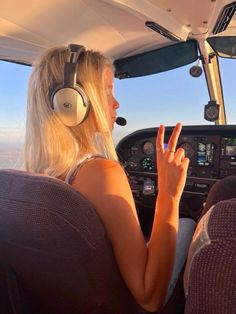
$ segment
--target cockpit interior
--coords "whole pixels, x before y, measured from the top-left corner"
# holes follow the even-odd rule
[[[188,168],[187,179],[182,198],[180,209],[180,217],[185,217],[190,216],[196,220],[200,217],[203,206],[210,189],[218,180],[231,175],[236,175],[236,126],[216,126],[184,126],[179,139],[177,147],[181,147],[184,149],[186,156],[191,160]],[[117,151],[121,162],[127,172],[130,184],[137,206],[140,219],[143,224],[143,228],[146,236],[148,236],[151,228],[155,206],[155,201],[158,190],[157,186],[156,153],[156,128],[151,128],[134,132],[121,140],[117,146]],[[173,128],[167,126],[165,141],[167,144]]]
[[[203,208],[210,191],[216,184],[229,177],[236,176],[236,122],[234,78],[226,80],[220,62],[223,58],[234,62],[236,58],[236,1],[228,0],[98,0],[49,0],[45,1],[10,0],[1,2],[0,21],[0,192],[0,314],[149,314],[135,302],[120,273],[105,228],[95,209],[81,193],[62,180],[42,174],[26,172],[23,167],[23,145],[26,121],[26,87],[20,84],[26,80],[26,70],[21,76],[8,68],[9,64],[29,69],[43,52],[55,46],[82,45],[89,49],[99,51],[113,61],[115,82],[129,82],[135,79],[137,85],[132,94],[128,88],[122,93],[124,106],[131,107],[130,122],[132,129],[123,136],[119,136],[116,146],[118,160],[127,175],[144,238],[143,243],[149,240],[152,228],[158,188],[156,141],[158,128],[161,123],[166,124],[164,144],[166,148],[174,126],[175,112],[180,112],[183,126],[176,148],[182,148],[189,159],[187,177],[179,207],[179,218],[190,218],[196,222],[196,227],[177,288],[180,289],[161,310],[160,314],[236,314],[236,195],[232,198],[218,202],[202,217]],[[193,86],[200,79],[205,91],[194,90],[187,101],[187,88],[182,81],[183,90],[174,90],[180,101],[165,99],[157,105],[158,94],[163,88],[165,96],[173,93],[168,89],[182,80],[178,75],[174,82],[165,81],[165,86],[158,85],[158,76],[190,66],[187,72]],[[148,112],[149,100],[126,104],[126,100],[140,91],[144,94],[143,84],[137,80],[155,78],[153,108]],[[205,98],[199,98],[196,102],[201,109],[202,118],[194,117],[195,96],[202,92]],[[118,119],[120,125],[125,125],[129,109]],[[17,159],[9,150],[17,143]],[[5,91],[4,84],[10,76],[6,98],[2,97]],[[139,121],[135,123],[135,113],[139,113]],[[192,116],[184,115],[188,108]],[[154,125],[154,116],[160,123]],[[166,250],[165,246],[161,244],[161,250]],[[225,96],[230,89],[230,97]],[[228,111],[230,102],[232,111]],[[17,110],[21,106],[21,115]]]

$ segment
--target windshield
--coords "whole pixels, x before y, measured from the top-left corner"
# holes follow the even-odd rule
[[[115,95],[120,104],[118,111],[118,115],[127,119],[127,125],[123,127],[116,125],[113,132],[115,145],[124,136],[134,131],[144,128],[155,127],[161,124],[172,125],[179,121],[186,125],[191,125],[214,124],[204,120],[204,105],[208,103],[209,97],[206,85],[204,74],[197,79],[189,75],[189,70],[191,66],[196,64],[195,63],[169,71],[153,75],[137,78],[125,79],[121,80],[115,79]],[[22,149],[24,140],[28,79],[31,71],[31,67],[0,61],[0,91],[1,95],[0,102],[0,168],[20,168],[22,165]],[[236,111],[234,89],[234,75],[236,68],[236,64],[235,60],[229,60],[221,59],[220,63],[228,123],[235,123]]]
[[[176,122],[180,122],[184,125],[194,125],[209,124],[210,122],[204,120],[204,106],[209,102],[209,97],[204,74],[197,78],[190,76],[189,69],[197,63],[193,63],[170,71],[144,77],[120,80],[115,79],[115,94],[120,104],[119,114],[127,119],[127,125],[124,127],[116,126],[114,134],[114,138],[116,142],[126,134],[142,128],[155,127],[163,124],[171,126],[176,124]]]

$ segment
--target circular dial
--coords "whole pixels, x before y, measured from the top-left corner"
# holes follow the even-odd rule
[[[148,141],[144,143],[143,147],[143,151],[146,155],[150,155],[154,153],[155,152],[155,148],[153,143],[149,141]]]
[[[206,119],[210,121],[214,121],[218,119],[219,115],[219,110],[217,106],[211,105],[209,105],[205,107],[205,115]]]
[[[194,150],[191,145],[187,142],[183,142],[185,143],[182,143],[179,147],[183,148],[185,152],[185,156],[189,158],[190,159],[192,158],[194,154]]]
[[[191,76],[196,77],[197,77],[201,76],[202,72],[202,68],[199,66],[192,66],[189,71]]]
[[[153,171],[155,168],[155,166],[153,160],[149,157],[147,157],[143,159],[141,163],[142,164],[142,168],[145,170],[149,171]]]

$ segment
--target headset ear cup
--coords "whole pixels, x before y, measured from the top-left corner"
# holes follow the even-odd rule
[[[51,100],[51,104],[54,111],[60,120],[67,126],[72,127],[80,124],[84,121],[88,114],[90,106],[90,104],[83,89],[77,84],[76,88],[68,87],[60,87],[56,89],[52,95]]]

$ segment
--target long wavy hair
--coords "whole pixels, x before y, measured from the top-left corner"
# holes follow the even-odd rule
[[[107,100],[104,82],[104,73],[107,67],[113,68],[112,62],[101,54],[91,50],[87,50],[81,53],[78,60],[77,73],[77,80],[83,88],[90,102],[90,110],[88,116],[82,124],[72,127],[65,126],[55,113],[51,107],[50,100],[50,95],[53,87],[63,83],[64,68],[67,56],[68,49],[64,47],[57,47],[50,50],[43,54],[35,64],[29,81],[25,146],[25,169],[28,171],[46,174],[63,180],[71,168],[81,159],[87,154],[99,154],[109,159],[117,160],[117,155],[115,150],[109,125],[108,105]]]

